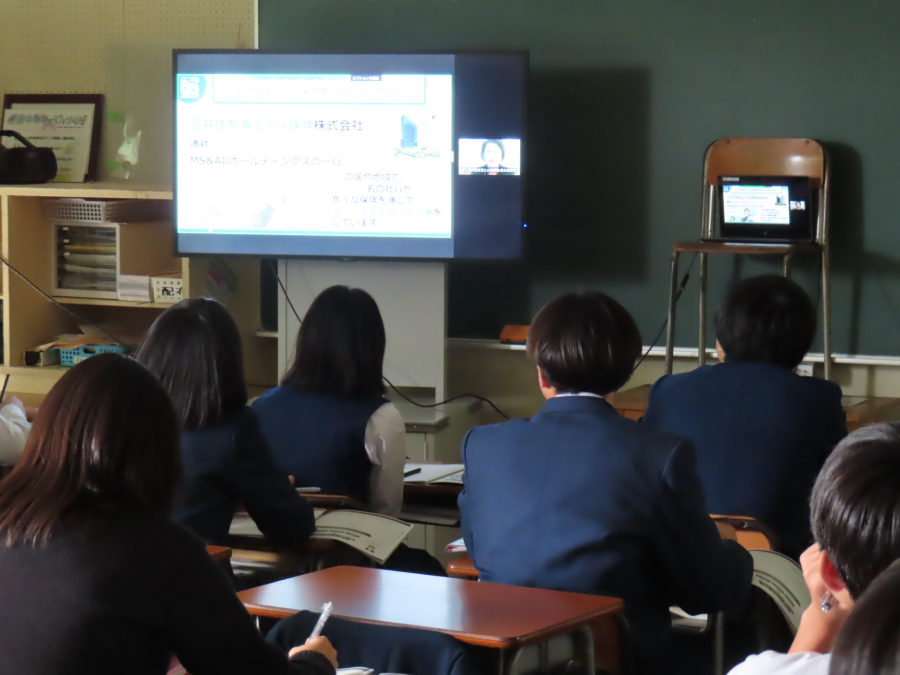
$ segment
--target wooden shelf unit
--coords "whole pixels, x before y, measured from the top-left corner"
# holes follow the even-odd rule
[[[95,199],[142,199],[172,201],[172,189],[156,186],[132,185],[125,183],[86,183],[13,186],[0,186],[0,248],[5,259],[46,293],[51,294],[53,247],[51,224],[44,214],[42,199],[63,197]],[[67,370],[63,367],[25,367],[23,358],[25,350],[50,341],[58,334],[77,331],[77,321],[57,306],[45,299],[4,264],[0,281],[0,297],[3,301],[3,362],[0,374],[11,374],[10,391],[45,393]],[[236,290],[229,306],[242,334],[247,382],[274,386],[277,381],[277,346],[273,340],[258,337],[260,288],[258,258],[230,258],[225,260],[237,278]],[[144,331],[168,304],[129,302],[110,299],[60,297],[53,298],[91,322],[121,325]],[[208,258],[193,257],[179,259],[186,297],[204,296]]]
[[[143,302],[128,301],[97,298],[82,298],[62,296],[52,296],[54,300],[62,304],[114,307],[142,308],[157,309],[164,309],[172,306],[173,303]]]

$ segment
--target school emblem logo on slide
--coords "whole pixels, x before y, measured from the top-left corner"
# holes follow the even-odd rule
[[[178,80],[178,90],[177,95],[179,101],[188,103],[196,101],[202,98],[206,88],[206,78],[201,75],[179,75]]]

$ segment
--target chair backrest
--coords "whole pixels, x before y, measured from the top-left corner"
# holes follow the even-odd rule
[[[755,176],[809,176],[810,188],[818,193],[817,212],[811,215],[815,224],[816,242],[824,246],[827,242],[827,218],[829,171],[826,150],[817,140],[803,138],[725,138],[716,141],[709,146],[704,159],[703,180],[703,212],[701,226],[701,237],[714,237],[718,200],[717,182],[720,175]]]
[[[711,514],[711,518],[715,521],[730,525],[735,528],[738,543],[748,550],[759,550],[776,551],[779,547],[777,537],[769,527],[754,518],[747,516],[723,515]]]

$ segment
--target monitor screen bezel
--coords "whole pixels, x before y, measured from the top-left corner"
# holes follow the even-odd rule
[[[526,180],[527,128],[527,103],[529,64],[529,51],[520,49],[475,50],[418,50],[382,52],[362,51],[304,52],[273,50],[241,49],[172,49],[172,119],[173,123],[172,144],[173,190],[173,250],[176,257],[194,258],[227,257],[354,261],[415,262],[488,262],[498,264],[520,263],[525,257],[525,234],[527,230],[525,211]],[[189,54],[228,55],[238,54],[287,56],[298,55],[406,56],[413,55],[510,55],[522,57],[522,81],[523,85],[521,111],[522,129],[521,160],[519,177],[522,182],[520,205],[523,221],[520,230],[519,257],[441,257],[330,255],[296,253],[276,254],[251,252],[243,253],[238,252],[216,253],[180,250],[177,221],[178,185],[178,170],[176,157],[177,143],[177,125],[176,121],[178,60],[179,56]],[[453,129],[454,145],[458,143],[454,120]],[[458,157],[454,158],[454,181],[457,164]],[[458,155],[458,149],[454,146],[454,152]]]
[[[803,242],[812,241],[814,236],[812,225],[812,213],[815,207],[812,199],[813,193],[809,176],[719,175],[717,181],[717,206],[720,235],[723,239],[762,240],[776,239]],[[724,210],[723,185],[787,185],[789,189],[790,201],[806,201],[807,209],[800,211],[790,210],[790,224],[756,223],[752,224],[725,222]],[[801,199],[792,199],[796,195]]]

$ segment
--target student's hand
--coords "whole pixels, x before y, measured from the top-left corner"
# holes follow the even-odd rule
[[[737,541],[737,536],[735,528],[728,524],[717,521],[714,521],[722,540],[728,540]]]
[[[835,598],[831,599],[832,609],[826,613],[822,611],[823,598],[829,591],[821,575],[823,559],[827,554],[816,543],[801,554],[800,561],[806,583],[810,592],[811,600],[810,606],[803,612],[798,632],[788,653],[808,652],[825,653],[830,652],[839,631],[846,620],[851,608],[845,606]]]
[[[825,554],[820,548],[818,544],[812,544],[800,557],[800,562],[804,578],[810,593],[812,604],[820,608],[822,599],[828,590],[821,576],[821,570],[822,558]]]
[[[293,485],[295,484],[295,477],[292,475],[288,475],[289,480],[292,486]]]
[[[290,650],[289,654],[289,658],[302,651],[314,651],[319,653],[326,657],[336,670],[338,668],[337,653],[335,649],[326,637],[322,636],[306,641],[305,645],[296,647]]]
[[[21,400],[14,396],[9,396],[4,404],[0,408],[8,406],[15,406],[21,409],[24,414],[26,411],[25,406]]]

